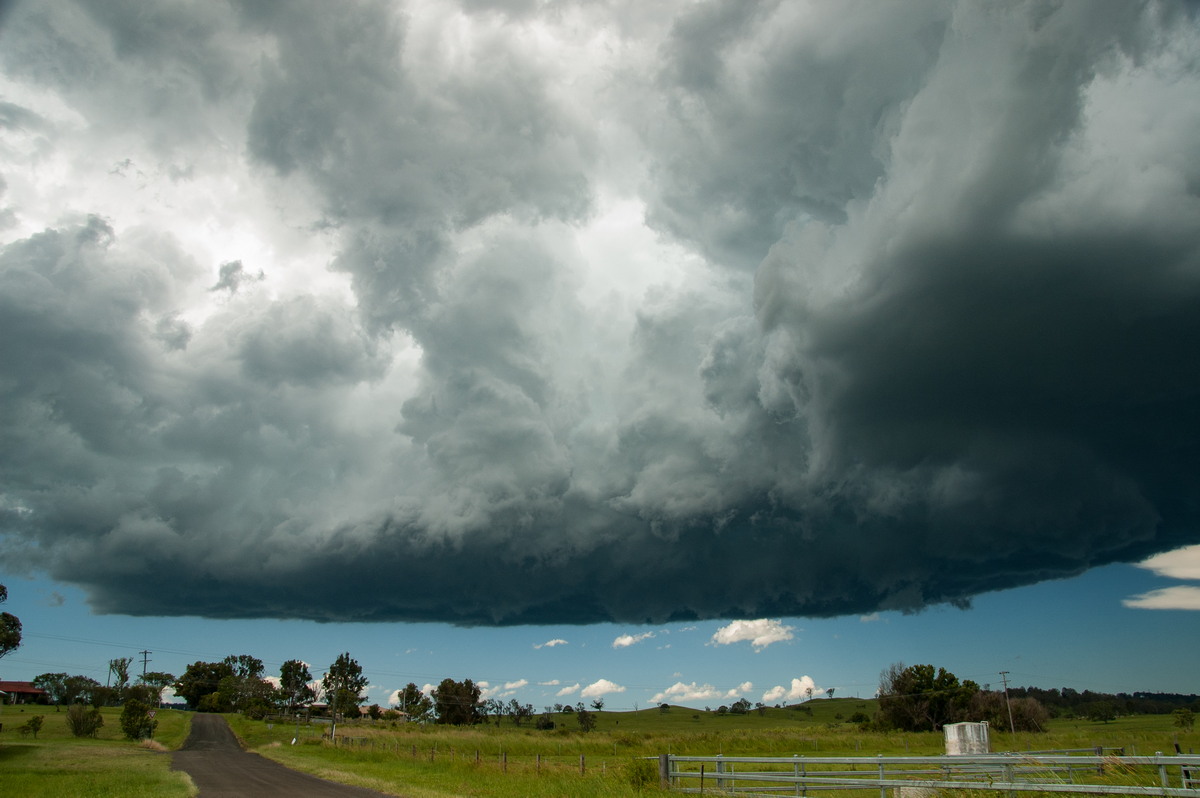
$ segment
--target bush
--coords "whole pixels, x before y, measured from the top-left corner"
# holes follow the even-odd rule
[[[153,734],[157,726],[157,720],[151,716],[151,709],[147,704],[132,698],[124,704],[120,720],[122,729],[126,737],[131,740],[151,739]]]
[[[23,736],[28,733],[31,733],[36,740],[38,733],[43,726],[44,716],[37,715],[29,718],[26,723],[19,727],[19,730]]]
[[[74,737],[95,737],[104,723],[103,719],[98,709],[87,707],[81,704],[72,704],[67,711],[67,724]]]
[[[639,758],[630,761],[626,768],[627,779],[631,786],[640,791],[645,788],[656,786],[658,779],[658,773],[655,764],[650,760]]]

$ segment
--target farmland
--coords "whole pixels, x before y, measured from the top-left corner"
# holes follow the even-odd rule
[[[506,719],[498,726],[449,727],[363,720],[339,724],[337,747],[322,738],[329,726],[296,724],[253,720],[237,715],[225,716],[248,749],[296,769],[319,776],[411,798],[443,798],[447,796],[632,796],[656,788],[638,782],[653,774],[638,759],[664,753],[789,756],[942,754],[941,733],[866,732],[846,720],[857,712],[874,713],[874,700],[840,698],[810,701],[799,710],[768,708],[739,716],[681,707],[624,712],[598,712],[595,731],[581,733],[572,714],[555,715],[556,729],[539,731],[528,722],[518,728]],[[0,746],[0,779],[22,796],[188,796],[191,788],[184,775],[169,770],[169,756],[122,739],[115,709],[105,711],[105,724],[97,739],[75,739],[67,732],[63,713],[38,707],[47,719],[37,739],[19,737],[15,729],[24,717],[6,706]],[[1053,720],[1047,733],[1014,735],[993,729],[992,746],[995,751],[1124,747],[1129,755],[1173,751],[1177,741],[1184,752],[1200,748],[1200,734],[1175,728],[1170,715],[1134,715],[1108,723],[1066,719]],[[181,711],[160,711],[157,742],[171,749],[182,745],[191,715]]]

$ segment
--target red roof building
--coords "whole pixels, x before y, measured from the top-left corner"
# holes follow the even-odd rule
[[[22,704],[49,703],[49,693],[33,686],[31,682],[11,681],[0,681],[0,699],[6,704]]]

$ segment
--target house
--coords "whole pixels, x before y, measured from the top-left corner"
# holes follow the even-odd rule
[[[0,701],[6,704],[47,704],[51,701],[49,693],[44,690],[34,687],[31,682],[13,681],[0,681]]]

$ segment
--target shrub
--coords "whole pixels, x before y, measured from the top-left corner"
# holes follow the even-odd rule
[[[657,769],[652,761],[646,759],[638,758],[630,761],[626,768],[627,779],[631,786],[640,791],[646,788],[656,785],[658,778]]]
[[[29,718],[19,729],[23,737],[26,733],[31,733],[35,739],[43,724],[44,716],[36,715]]]
[[[151,708],[146,704],[135,699],[125,702],[120,719],[122,730],[127,738],[131,740],[149,739],[153,737],[153,733],[157,726],[157,720],[151,716]]]
[[[104,723],[103,719],[98,709],[87,707],[81,704],[72,704],[67,711],[67,724],[74,737],[95,737]]]

